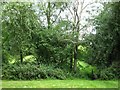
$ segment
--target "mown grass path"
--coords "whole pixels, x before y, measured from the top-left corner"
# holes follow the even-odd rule
[[[40,80],[24,81],[4,81],[3,79],[2,84],[2,88],[118,88],[118,81],[107,81],[93,80],[94,81],[90,80],[84,80],[79,79],[75,80]]]

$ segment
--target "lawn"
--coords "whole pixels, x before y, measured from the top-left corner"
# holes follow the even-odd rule
[[[93,80],[94,81],[90,80],[85,80],[78,79],[74,80],[40,80],[24,81],[7,81],[3,80],[2,83],[2,88],[118,88],[118,81],[107,81]]]

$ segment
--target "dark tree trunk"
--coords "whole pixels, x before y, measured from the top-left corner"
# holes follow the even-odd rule
[[[74,73],[76,73],[77,67],[77,57],[78,49],[78,45],[75,45],[74,54]]]
[[[73,68],[73,51],[71,50],[70,62],[70,71],[74,71],[72,70]]]
[[[51,6],[50,8],[50,2],[48,2],[48,6],[47,17],[48,29],[50,29],[50,13],[51,9],[50,11]]]
[[[20,62],[23,63],[23,54],[21,49],[20,52]]]

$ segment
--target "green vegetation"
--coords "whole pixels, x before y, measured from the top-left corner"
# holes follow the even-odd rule
[[[35,80],[31,81],[3,81],[2,85],[4,89],[5,88],[118,88],[118,82],[116,81],[99,81],[97,80],[93,81],[87,80],[76,79],[72,80],[39,80],[35,81],[37,80],[33,81]]]
[[[46,85],[49,87],[80,87],[87,88],[108,88],[117,87],[117,80],[120,79],[120,7],[120,2],[103,3],[99,3],[98,7],[94,5],[97,3],[89,3],[85,6],[84,0],[80,2],[79,0],[75,0],[75,2],[41,2],[33,3],[29,2],[25,3],[19,2],[11,2],[1,3],[3,8],[1,17],[2,31],[2,73],[3,87],[22,87],[23,83],[25,87],[45,87]],[[92,14],[99,13],[96,15]],[[11,80],[10,82],[7,80]]]
[[[53,78],[58,79],[65,79],[67,75],[67,73],[65,73],[62,69],[56,68],[50,65],[49,66],[47,65],[42,64],[38,65],[36,65],[32,63],[32,64],[29,63],[25,64],[27,63],[18,65],[20,64],[12,65],[8,65],[3,67],[3,71],[4,69],[3,73],[2,71],[3,75],[2,79],[15,80],[24,80],[43,79],[51,78],[55,79]]]

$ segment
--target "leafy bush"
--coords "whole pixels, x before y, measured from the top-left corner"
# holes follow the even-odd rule
[[[52,78],[61,79],[65,79],[66,77],[63,70],[59,69],[60,68],[55,68],[51,66],[47,65],[49,66],[43,64],[39,65],[31,64],[30,63],[26,64],[27,65],[23,64],[15,65],[17,64],[12,65],[14,64],[10,65],[3,65],[2,72],[2,79],[6,79],[17,80],[24,80],[39,79],[43,79]]]
[[[93,74],[92,71],[94,71],[94,75],[96,71],[96,67],[94,67],[83,61],[79,61],[78,64],[78,69],[77,73],[75,77],[83,78],[88,79],[92,79],[93,78]],[[96,77],[96,79],[97,79],[97,78]]]
[[[105,80],[116,79],[120,79],[120,69],[118,68],[110,67],[108,68],[107,68],[103,70],[101,70],[100,75],[100,79]]]

